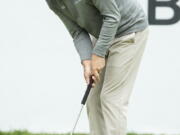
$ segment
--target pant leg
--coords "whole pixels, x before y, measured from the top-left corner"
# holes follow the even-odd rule
[[[103,69],[101,73],[100,71],[100,81],[94,86],[96,87],[91,88],[91,90],[87,99],[86,104],[88,120],[89,120],[90,135],[104,135],[105,128],[104,123],[104,118],[102,113],[100,99],[100,95],[101,91],[104,78],[104,74],[106,65],[106,63],[104,68]],[[95,37],[91,37],[92,43],[94,47],[95,42],[96,44],[97,39]],[[107,63],[107,59],[105,59],[106,61]]]
[[[100,108],[96,108],[101,109],[103,117],[104,123],[103,127],[104,133],[102,134],[97,132],[93,134],[100,135],[124,135],[126,134],[127,124],[127,113],[130,96],[133,88],[134,83],[138,70],[140,63],[145,47],[148,35],[148,28],[143,31],[137,33],[133,35],[134,34],[127,35],[121,38],[120,39],[119,41],[114,43],[109,49],[109,53],[106,66],[102,88],[100,95],[100,99],[101,105],[97,104],[102,107]],[[96,125],[99,127],[97,128],[102,128],[101,125]],[[98,122],[98,119],[93,122],[94,123]],[[91,115],[98,115],[95,113]]]

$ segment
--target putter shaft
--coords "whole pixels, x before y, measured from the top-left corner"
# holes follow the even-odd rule
[[[79,119],[84,106],[82,103],[82,105],[80,111],[76,120],[75,124],[71,133],[71,135],[73,135],[74,132]]]
[[[73,135],[74,132],[79,119],[82,111],[87,99],[89,94],[92,87],[92,83],[94,82],[92,78],[92,75],[90,78],[90,83],[88,85],[82,100],[81,103],[82,106],[81,107],[80,111],[76,120],[75,124],[71,133],[71,135]]]

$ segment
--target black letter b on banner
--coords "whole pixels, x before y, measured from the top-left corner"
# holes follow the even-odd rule
[[[178,0],[163,1],[149,0],[148,14],[149,24],[156,25],[167,25],[177,23],[180,18],[180,8],[177,4]],[[156,7],[168,7],[173,9],[174,13],[173,17],[169,19],[156,19]]]

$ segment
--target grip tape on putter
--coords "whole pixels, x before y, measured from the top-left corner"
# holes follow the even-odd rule
[[[93,80],[91,75],[90,79],[90,83],[88,85],[83,98],[81,102],[81,104],[85,105],[87,99],[91,88],[92,88],[92,86]]]

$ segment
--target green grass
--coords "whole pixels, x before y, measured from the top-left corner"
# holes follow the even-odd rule
[[[14,130],[10,131],[0,131],[0,135],[69,135],[69,133],[63,134],[59,134],[61,133],[57,134],[59,133],[45,133],[41,132],[37,133],[31,133],[30,131],[26,130]],[[133,132],[130,132],[126,135],[154,135],[150,133],[146,133],[142,134],[141,132],[141,134]],[[89,134],[78,133],[76,133],[74,134],[72,135],[87,135]]]

